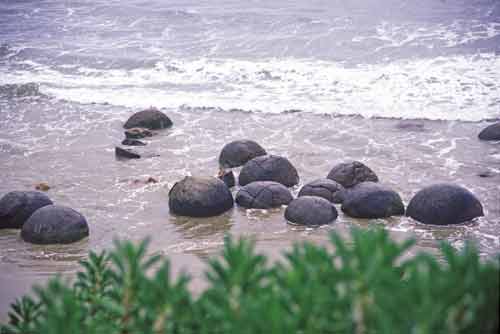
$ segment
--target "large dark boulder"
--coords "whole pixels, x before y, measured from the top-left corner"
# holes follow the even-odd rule
[[[419,191],[411,200],[407,208],[406,215],[424,224],[443,225],[456,224],[468,221],[484,215],[482,206],[478,199],[469,191],[462,187],[452,184],[443,183],[429,186]]]
[[[314,196],[303,196],[294,200],[290,203],[285,211],[285,217],[287,221],[293,224],[313,226],[328,224],[334,221],[338,216],[335,206],[330,202],[323,198]]]
[[[150,108],[136,113],[130,117],[124,125],[124,129],[137,128],[144,128],[152,130],[162,129],[171,127],[173,124],[170,118],[156,108]]]
[[[399,194],[392,190],[377,183],[369,182],[362,182],[345,192],[345,197],[341,208],[344,213],[352,217],[359,218],[384,218],[394,216],[403,215],[405,211],[405,207]]]
[[[487,127],[481,131],[478,136],[480,138],[478,139],[492,141],[500,140],[500,121],[496,123],[492,124]]]
[[[271,181],[256,181],[258,182],[253,182],[241,188],[236,195],[236,203],[241,206],[246,208],[267,209],[289,204],[293,199],[291,192],[283,185],[279,183]]]
[[[251,140],[238,140],[227,144],[224,146],[219,156],[219,163],[222,168],[229,168],[238,167],[243,165],[255,157],[262,156],[267,154],[265,150],[257,143]]]
[[[207,217],[219,215],[232,208],[234,203],[232,195],[226,184],[222,181],[213,177],[208,178],[194,177],[185,177],[184,179],[176,183],[169,192],[169,207],[171,212],[178,215],[194,217]]]
[[[257,157],[247,162],[242,169],[239,176],[239,184],[243,186],[256,181],[274,181],[282,184],[288,187],[298,184],[299,180],[298,172],[288,159],[280,156],[270,155],[266,155]]]
[[[367,181],[378,182],[378,178],[376,174],[368,167],[362,163],[358,161],[348,162],[339,164],[333,167],[329,174],[328,174],[327,178],[335,181],[341,184],[343,187],[348,188],[352,187],[359,183]]]
[[[317,179],[303,186],[300,191],[298,195],[299,197],[306,196],[316,196],[324,198],[329,201],[333,203],[342,203],[344,196],[344,187],[335,181],[328,179]]]
[[[44,193],[36,191],[13,191],[10,192],[0,199],[0,228],[21,228],[28,218],[37,210],[42,207],[52,204],[52,201]]]
[[[26,222],[23,226],[21,232],[21,236],[25,241],[36,244],[65,244],[75,242],[81,240],[89,235],[89,228],[86,219],[78,212],[68,207],[53,205],[49,205],[37,210]]]

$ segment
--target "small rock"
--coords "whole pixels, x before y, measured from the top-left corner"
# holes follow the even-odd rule
[[[462,187],[452,184],[442,183],[426,187],[419,191],[411,200],[407,208],[406,215],[424,224],[441,225],[457,224],[471,220],[484,215],[482,206],[479,200],[468,190]]]
[[[153,183],[153,184],[158,183],[158,180],[153,177],[149,177],[146,181],[146,184]]]
[[[402,120],[396,124],[396,127],[403,130],[420,132],[425,130],[425,126],[423,121],[411,120]]]
[[[299,179],[298,172],[288,159],[280,156],[270,155],[266,155],[257,157],[247,162],[242,169],[239,175],[239,184],[243,186],[256,181],[272,181],[280,183],[288,187],[291,187],[299,183]]]
[[[500,121],[496,123],[492,124],[487,127],[480,132],[478,136],[480,140],[493,141],[495,141],[500,140]]]
[[[258,182],[253,182],[241,188],[236,195],[236,203],[241,206],[246,208],[267,209],[289,204],[293,199],[293,197],[289,190],[283,185],[279,183],[271,181],[256,181]]]
[[[299,197],[306,196],[316,196],[324,198],[329,201],[333,203],[340,203],[343,201],[343,197],[344,187],[335,181],[328,179],[318,179],[303,186],[300,191],[298,195]]]
[[[335,181],[341,184],[345,188],[349,188],[354,186],[359,183],[367,181],[378,182],[378,178],[376,174],[368,167],[362,163],[358,161],[348,162],[339,164],[333,167],[329,174],[328,174],[327,178]]]
[[[328,224],[334,221],[338,216],[337,210],[333,204],[324,198],[315,196],[303,196],[294,200],[290,203],[285,211],[285,219],[291,223],[300,225],[313,226]]]
[[[234,187],[236,182],[235,179],[234,173],[231,171],[226,171],[222,169],[221,169],[217,177],[221,180],[230,188]]]
[[[52,201],[43,193],[36,191],[13,191],[8,193],[0,199],[0,228],[21,228],[27,219],[37,210],[42,207],[52,204]]]
[[[142,128],[133,128],[129,129],[124,132],[126,139],[142,139],[148,137],[152,137],[153,135],[154,134],[150,131],[146,129]]]
[[[493,177],[495,175],[492,171],[488,170],[484,170],[486,171],[482,171],[477,174],[479,177],[486,178]]]
[[[78,241],[89,235],[89,229],[86,219],[78,212],[68,207],[53,205],[49,205],[41,208],[34,212],[22,227],[21,236],[25,241],[36,244],[65,244]]]
[[[170,128],[173,124],[170,118],[156,108],[151,107],[151,108],[138,112],[131,116],[124,125],[124,129],[138,128],[136,127],[149,129],[152,130]]]
[[[345,193],[345,197],[341,208],[343,212],[352,217],[359,218],[366,218],[371,219],[402,215],[404,214],[405,208],[401,198],[398,193],[377,183],[369,182],[362,182],[351,188]]]
[[[234,204],[232,195],[226,184],[217,178],[185,177],[184,179],[176,183],[169,192],[169,207],[171,212],[177,215],[195,217],[207,217],[219,215],[232,208]]]
[[[123,140],[121,144],[127,146],[144,146],[147,144],[141,141],[136,139],[127,138]]]
[[[267,154],[265,150],[257,143],[253,141],[249,140],[238,140],[227,144],[224,146],[219,156],[219,165],[223,168],[231,168],[238,167],[243,165],[255,157],[262,156]]]
[[[124,149],[119,147],[115,147],[115,153],[116,157],[120,158],[129,159],[137,159],[141,158],[141,155],[135,151],[134,151],[131,149]]]
[[[35,185],[35,189],[41,191],[45,191],[45,192],[49,190],[50,190],[51,187],[46,183],[42,182],[40,183],[39,183]]]

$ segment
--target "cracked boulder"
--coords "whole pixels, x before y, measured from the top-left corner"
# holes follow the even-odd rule
[[[298,195],[299,197],[306,196],[316,196],[324,198],[329,201],[333,203],[340,203],[343,201],[344,191],[344,187],[337,182],[329,179],[318,179],[303,186],[300,191]]]
[[[37,210],[52,203],[48,196],[41,192],[35,191],[13,191],[8,193],[0,199],[0,228],[21,228],[28,218]]]
[[[440,225],[446,225],[463,223],[484,215],[482,206],[479,200],[468,190],[457,185],[446,183],[442,183],[429,186],[419,191],[411,200],[408,206],[406,214],[410,217],[425,224]]]
[[[156,130],[168,128],[172,126],[173,124],[170,118],[156,108],[150,108],[136,113],[130,117],[124,125],[124,129],[139,128],[145,128],[151,130]]]
[[[263,155],[255,158],[247,162],[242,169],[239,175],[239,184],[243,186],[256,181],[272,181],[280,183],[287,187],[291,187],[299,183],[299,176],[295,167],[291,164],[289,160],[281,156],[269,155]]]
[[[228,143],[224,146],[219,156],[219,165],[223,168],[232,168],[242,166],[249,161],[255,157],[262,156],[267,154],[264,148],[254,141],[250,140],[239,140]]]
[[[353,161],[351,162],[341,163],[333,167],[329,173],[327,178],[337,182],[345,188],[349,188],[354,186],[359,183],[368,181],[373,182],[378,182],[378,178],[376,174],[368,167],[362,163],[358,161]]]
[[[229,189],[225,183],[219,179],[214,177],[185,177],[184,179],[176,183],[169,192],[169,208],[172,213],[183,216],[196,217],[206,217],[215,216],[223,213],[232,208],[234,203],[232,195]]]
[[[357,218],[365,218],[369,219],[384,218],[394,216],[404,215],[405,208],[401,198],[398,193],[388,188],[377,183],[369,182],[362,182],[345,192],[345,197],[341,208],[343,212],[349,216]]]
[[[337,210],[333,204],[322,197],[312,196],[303,196],[294,200],[290,203],[285,211],[285,219],[291,224],[311,226],[316,226],[328,224],[334,221],[338,216]]]
[[[236,203],[241,206],[246,208],[267,209],[289,204],[293,199],[291,192],[283,185],[279,183],[271,181],[257,181],[246,185],[239,190],[236,196]]]
[[[34,212],[22,227],[21,236],[25,241],[36,244],[65,244],[75,242],[81,240],[89,235],[89,228],[86,219],[78,212],[68,207],[53,205],[49,205],[41,208]]]

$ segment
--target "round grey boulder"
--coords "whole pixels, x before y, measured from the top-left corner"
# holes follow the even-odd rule
[[[406,215],[416,220],[425,224],[440,225],[446,225],[462,223],[484,215],[482,206],[480,202],[471,192],[464,188],[453,184],[443,183],[429,186],[417,192],[408,205]]]
[[[293,199],[291,192],[283,185],[279,183],[271,181],[256,181],[258,182],[253,182],[241,188],[236,195],[236,203],[241,206],[246,208],[267,209],[289,204]]]
[[[378,182],[378,178],[376,174],[368,167],[362,163],[358,161],[348,162],[339,164],[333,167],[329,173],[327,178],[340,183],[343,187],[348,188],[352,187],[359,183],[367,181]]]
[[[480,140],[493,141],[495,141],[500,140],[500,121],[496,123],[492,124],[487,127],[480,132],[478,136]]]
[[[342,211],[349,216],[357,218],[366,218],[370,219],[380,218],[384,218],[392,216],[404,215],[405,207],[399,194],[392,190],[377,183],[369,182],[362,182],[345,192],[345,197],[341,207]]]
[[[89,228],[86,219],[78,212],[68,207],[55,205],[49,205],[37,210],[26,222],[23,226],[21,232],[21,236],[25,241],[36,244],[65,244],[75,242],[81,240],[89,235]]]
[[[201,177],[185,177],[184,179],[176,183],[169,192],[169,208],[172,213],[183,216],[198,217],[207,217],[219,215],[232,208],[234,203],[232,195],[226,184],[222,181],[214,177],[203,178]]]
[[[285,211],[285,219],[289,222],[293,224],[311,226],[315,226],[328,224],[334,221],[338,216],[335,206],[330,202],[323,198],[314,196],[303,196],[294,200],[290,203]]]
[[[303,186],[300,191],[298,195],[299,197],[306,196],[316,196],[324,198],[329,201],[333,203],[342,203],[344,196],[344,187],[335,181],[328,179],[318,179]]]
[[[124,129],[139,128],[144,128],[152,130],[162,129],[171,127],[173,124],[170,118],[156,108],[150,108],[136,113],[130,117],[124,125]]]
[[[269,155],[257,157],[247,162],[242,169],[239,175],[239,184],[243,186],[256,181],[272,181],[280,183],[288,187],[291,187],[299,183],[299,177],[296,168],[291,164],[289,160],[281,156]]]
[[[42,207],[52,204],[52,201],[44,193],[36,191],[13,191],[10,192],[0,199],[0,228],[21,228],[28,218],[37,210]]]
[[[262,156],[267,154],[264,148],[254,141],[250,140],[238,140],[227,144],[224,146],[219,156],[219,163],[222,168],[229,168],[238,167],[243,165],[255,157]]]

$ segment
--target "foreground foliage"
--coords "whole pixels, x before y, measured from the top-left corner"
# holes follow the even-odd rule
[[[469,245],[459,253],[448,245],[442,245],[443,264],[425,253],[406,259],[400,258],[413,244],[413,240],[398,245],[384,230],[367,231],[353,230],[351,241],[345,241],[335,234],[331,235],[332,250],[309,243],[299,244],[284,256],[285,261],[270,265],[265,256],[256,254],[252,241],[227,239],[221,257],[209,260],[206,276],[209,285],[197,298],[188,291],[189,276],[183,275],[175,279],[171,279],[169,262],[157,256],[146,257],[147,241],[135,246],[129,242],[117,242],[113,252],[99,254],[91,253],[88,260],[82,262],[82,268],[72,286],[55,277],[44,287],[35,287],[34,297],[24,296],[12,305],[8,323],[2,327],[1,333],[49,333],[53,334],[114,333],[316,333],[416,333],[496,333],[498,329],[499,289],[499,265],[495,262],[482,263],[475,248]]]

